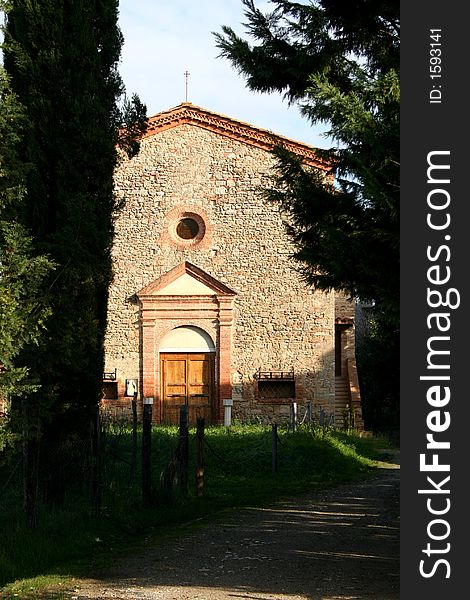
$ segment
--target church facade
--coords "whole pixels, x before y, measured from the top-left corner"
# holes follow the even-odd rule
[[[305,286],[291,257],[293,247],[287,235],[279,207],[264,198],[260,190],[271,183],[273,174],[272,133],[186,103],[149,118],[149,127],[136,157],[123,160],[115,172],[115,190],[123,206],[115,221],[116,232],[113,250],[114,280],[110,290],[106,343],[103,406],[108,410],[128,410],[135,391],[139,403],[153,402],[153,420],[158,423],[177,423],[180,405],[188,406],[190,422],[203,415],[208,423],[222,423],[226,407],[230,405],[233,420],[279,422],[288,418],[295,405],[299,419],[307,414],[339,424],[353,414],[358,428],[362,426],[354,350],[354,304],[335,292],[325,293]],[[323,164],[309,146],[279,137],[275,138],[302,158],[307,164],[328,173],[328,165]]]

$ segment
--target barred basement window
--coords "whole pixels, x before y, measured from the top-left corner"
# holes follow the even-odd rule
[[[118,399],[117,369],[114,369],[114,371],[103,372],[103,376],[102,399],[109,400],[113,400]]]
[[[258,396],[260,400],[267,400],[291,399],[295,398],[295,380],[293,371],[259,371],[256,376],[258,389]]]
[[[103,383],[103,399],[106,400],[114,400],[118,399],[118,393],[117,382],[115,381],[106,381],[104,382]]]

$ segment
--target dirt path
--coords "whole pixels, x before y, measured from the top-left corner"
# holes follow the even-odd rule
[[[71,598],[75,600],[232,600],[399,600],[399,465],[384,465],[373,480],[353,484],[275,504],[268,508],[243,510],[224,514],[215,521],[172,540],[150,547],[143,555],[129,557],[92,580],[81,581]]]

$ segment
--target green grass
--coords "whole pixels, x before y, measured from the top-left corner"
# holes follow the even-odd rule
[[[195,491],[195,430],[190,430],[190,459],[187,496],[160,488],[160,474],[170,460],[178,441],[177,428],[155,427],[152,433],[152,459],[155,506],[143,509],[141,503],[140,473],[138,468],[134,483],[130,482],[131,431],[126,427],[112,428],[107,431],[103,469],[103,499],[101,516],[91,514],[89,496],[78,486],[70,489],[62,509],[42,507],[39,527],[32,531],[26,527],[22,515],[18,490],[0,500],[0,598],[62,598],[61,590],[72,577],[87,574],[91,564],[106,564],[115,554],[128,551],[132,545],[140,544],[145,537],[175,533],[178,524],[192,521],[230,507],[259,506],[283,497],[367,477],[375,470],[376,460],[384,459],[385,440],[376,438],[361,438],[356,434],[303,426],[296,434],[279,429],[278,458],[278,472],[272,473],[271,428],[260,425],[236,425],[229,428],[211,427],[206,430],[204,495],[197,498]],[[58,590],[51,596],[40,596],[46,580]],[[137,466],[140,461],[140,444],[137,455]]]

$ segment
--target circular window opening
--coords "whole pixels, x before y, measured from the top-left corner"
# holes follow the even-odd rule
[[[176,228],[176,232],[178,236],[182,239],[187,240],[191,240],[195,238],[198,234],[200,230],[200,227],[196,220],[192,218],[184,218],[180,220]]]

